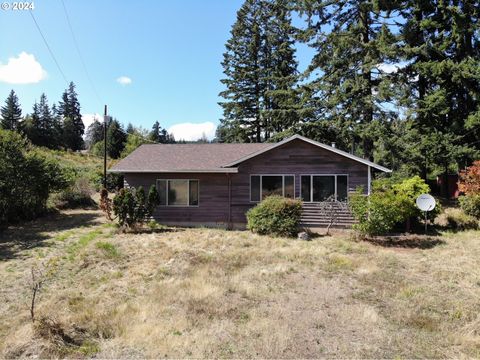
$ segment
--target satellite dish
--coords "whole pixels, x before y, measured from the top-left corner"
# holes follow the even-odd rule
[[[434,197],[428,194],[421,194],[416,200],[416,204],[419,209],[426,212],[426,211],[430,211],[434,209],[436,205],[436,201],[435,201]]]

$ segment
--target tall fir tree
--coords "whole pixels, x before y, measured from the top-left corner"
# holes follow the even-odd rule
[[[5,101],[5,106],[1,107],[1,113],[0,125],[3,129],[10,130],[20,130],[20,125],[22,118],[22,112],[20,104],[17,96],[14,90],[11,90],[8,97]]]
[[[86,144],[88,148],[90,148],[95,144],[98,142],[102,141],[104,137],[104,126],[96,117],[92,123],[91,123],[87,129],[86,134]]]
[[[172,134],[169,134],[167,130],[161,127],[159,122],[157,120],[152,127],[152,129],[149,134],[149,136],[150,140],[159,143],[175,143],[175,140]]]
[[[114,119],[110,123],[108,127],[107,134],[107,152],[108,156],[114,159],[119,158],[121,154],[125,147],[125,144],[127,140],[127,135],[118,120]]]
[[[395,45],[397,40],[391,30],[391,8],[383,8],[392,4],[378,0],[345,0],[335,1],[324,0],[320,1],[296,1],[297,10],[308,18],[307,26],[302,33],[302,39],[315,49],[315,54],[308,69],[307,74],[311,80],[307,87],[317,114],[313,121],[325,121],[337,128],[343,145],[350,144],[358,154],[369,158],[373,158],[375,128],[396,117],[395,112],[390,110],[388,104],[394,101],[395,89],[392,85],[392,74],[381,65],[396,60]]]
[[[262,0],[246,0],[238,12],[236,21],[231,30],[231,36],[227,43],[222,64],[225,76],[222,82],[226,89],[219,94],[225,99],[220,104],[223,109],[223,117],[216,136],[222,141],[260,142],[266,140],[274,133],[284,130],[297,120],[298,110],[297,94],[295,90],[297,75],[297,64],[295,58],[295,49],[293,45],[293,31],[286,1]]]
[[[421,134],[419,141],[423,158],[421,172],[425,178],[432,172],[446,174],[457,171],[460,165],[468,164],[475,156],[475,151],[480,149],[480,142],[477,141],[480,135],[480,50],[478,46],[480,39],[478,30],[480,14],[480,3],[469,0],[460,1],[454,0],[440,1],[408,0],[400,15],[406,20],[401,33],[403,61],[408,64],[400,70],[401,78],[404,91],[403,105],[409,109],[408,115],[411,119],[417,132]]]
[[[33,144],[37,145],[41,145],[43,140],[42,141],[41,122],[41,114],[39,105],[36,100],[32,108],[32,113],[25,118],[24,123],[23,130],[26,136]]]
[[[84,147],[83,135],[85,130],[80,111],[80,104],[78,100],[78,96],[75,89],[75,85],[72,81],[62,95],[62,99],[59,103],[58,111],[63,118],[64,125],[63,128],[63,141],[65,147],[75,151],[80,150]]]

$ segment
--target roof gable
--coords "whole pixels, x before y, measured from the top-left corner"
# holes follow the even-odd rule
[[[359,157],[341,150],[337,148],[321,143],[299,135],[294,135],[290,137],[279,142],[274,144],[268,148],[260,149],[254,153],[247,155],[232,162],[228,164],[224,165],[224,167],[231,167],[239,164],[247,160],[257,156],[265,153],[276,148],[286,144],[296,139],[301,140],[321,148],[353,160],[359,162],[376,169],[385,172],[391,172],[391,170],[382,166],[365,159]]]

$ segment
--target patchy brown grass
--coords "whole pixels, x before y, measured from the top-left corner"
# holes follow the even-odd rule
[[[140,234],[119,234],[95,211],[70,211],[0,233],[0,277],[2,281],[0,296],[0,357],[98,357],[102,358],[167,357],[275,358],[362,357],[376,358],[449,357],[480,357],[480,322],[478,300],[480,296],[480,232],[471,231],[426,238],[420,237],[361,242],[350,240],[347,233],[305,241],[258,236],[245,232],[204,229],[180,229]],[[33,325],[29,317],[29,274],[32,266],[44,267],[47,278],[38,301],[37,320]]]

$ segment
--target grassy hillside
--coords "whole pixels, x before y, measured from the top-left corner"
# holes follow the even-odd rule
[[[0,296],[0,357],[31,357],[164,358],[218,358],[317,358],[321,357],[354,358],[459,358],[480,356],[480,345],[478,308],[480,268],[480,232],[449,233],[441,236],[398,239],[380,243],[357,242],[349,239],[348,234],[316,238],[310,242],[253,235],[247,232],[200,229],[174,229],[142,234],[121,234],[96,211],[75,210],[60,213],[4,232],[0,241],[0,277],[3,281]],[[31,268],[41,268],[45,281],[38,298],[35,323],[30,322]]]
[[[94,173],[103,169],[103,159],[99,157],[93,155],[89,153],[85,153],[73,152],[57,150],[52,150],[44,148],[38,148],[37,150],[46,156],[54,159],[60,164],[67,167],[75,168],[78,172],[83,174]]]

